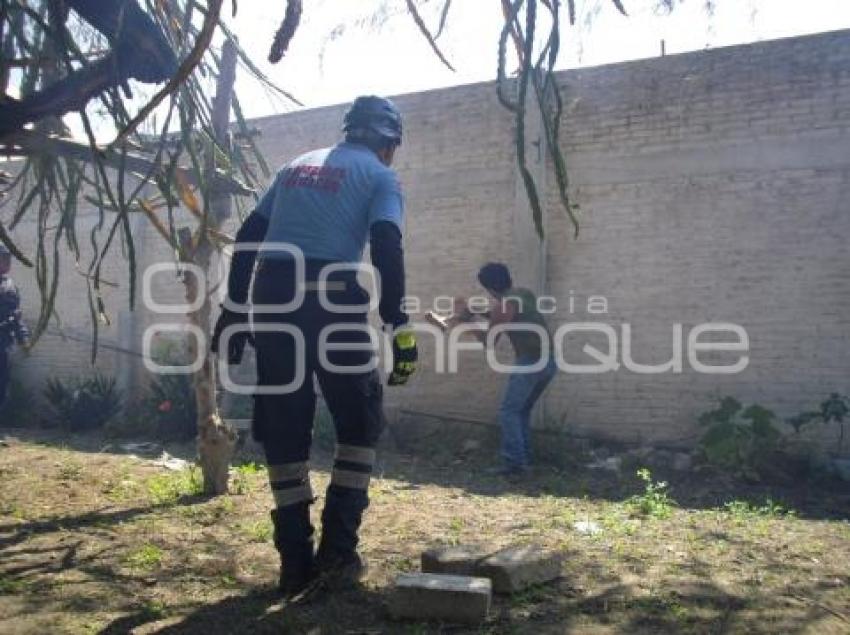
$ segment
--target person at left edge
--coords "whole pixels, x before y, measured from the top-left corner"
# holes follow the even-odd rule
[[[10,375],[9,360],[9,354],[11,347],[15,343],[26,348],[29,343],[30,333],[21,316],[20,305],[20,298],[17,288],[9,274],[11,270],[11,254],[5,246],[0,245],[0,407],[5,402],[7,395]]]
[[[402,245],[403,199],[397,176],[390,166],[402,138],[402,117],[393,102],[376,96],[359,97],[345,114],[342,143],[299,156],[282,168],[236,236],[237,244],[284,242],[301,250],[306,260],[305,298],[298,308],[286,313],[257,313],[258,305],[284,305],[294,297],[296,284],[292,253],[269,246],[258,253],[249,249],[234,254],[228,281],[229,301],[245,305],[256,259],[253,289],[254,325],[275,323],[294,327],[305,337],[304,359],[297,359],[293,335],[255,329],[253,339],[257,354],[258,383],[263,387],[295,384],[297,362],[305,364],[306,376],[294,392],[255,396],[254,437],[263,444],[276,509],[272,511],[275,544],[281,556],[280,592],[289,597],[303,592],[313,580],[358,581],[366,567],[356,548],[363,513],[368,505],[368,485],[375,457],[375,447],[384,426],[381,383],[377,370],[360,371],[375,360],[366,328],[367,316],[368,294],[356,281],[355,271],[339,271],[329,277],[327,297],[335,305],[349,305],[351,312],[330,311],[319,302],[316,282],[322,269],[336,263],[360,263],[367,239],[371,246],[371,259],[381,278],[380,317],[393,331],[394,362],[389,385],[403,385],[416,368],[417,352],[413,331],[406,328],[408,318],[401,307],[405,289],[404,259]],[[309,506],[314,500],[309,479],[308,465],[316,400],[312,383],[315,374],[334,422],[337,440],[334,466],[323,509],[321,542],[314,556]],[[213,334],[213,352],[219,349],[222,331],[231,324],[240,324],[243,332],[228,339],[226,355],[231,363],[238,362],[249,334],[248,315],[224,307]],[[342,328],[326,339],[334,345],[359,344],[358,350],[335,350],[326,356],[337,368],[326,368],[319,353],[320,332],[327,327]]]

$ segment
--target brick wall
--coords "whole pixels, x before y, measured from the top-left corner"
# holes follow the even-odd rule
[[[688,373],[648,376],[627,372],[561,377],[547,395],[546,410],[581,430],[628,439],[680,439],[695,434],[694,416],[723,394],[758,401],[786,416],[810,407],[834,390],[847,391],[850,380],[850,287],[848,249],[850,168],[850,35],[847,31],[564,73],[558,78],[567,104],[563,150],[567,154],[575,198],[584,212],[581,238],[573,243],[554,199],[549,200],[548,285],[553,296],[599,294],[609,297],[611,324],[632,323],[637,361],[660,362],[670,358],[672,323],[690,326],[705,321],[733,322],[745,327],[751,339],[750,364],[742,374],[729,376]]]
[[[536,239],[514,162],[512,117],[497,103],[492,82],[398,97],[408,133],[396,163],[407,195],[406,243],[409,293],[420,297],[425,311],[436,296],[478,293],[474,272],[486,260],[504,260],[512,266],[520,283],[555,297],[559,308],[551,323],[606,321],[620,334],[624,322],[632,326],[636,362],[660,363],[671,357],[673,324],[682,324],[686,336],[693,325],[713,320],[743,325],[750,337],[750,366],[735,376],[699,374],[690,370],[686,356],[682,374],[640,375],[624,369],[598,375],[560,375],[548,393],[536,424],[631,441],[686,441],[695,437],[695,416],[724,394],[758,401],[786,415],[814,405],[831,390],[850,390],[848,249],[850,165],[850,32],[838,32],[559,73],[558,80],[565,102],[562,145],[570,176],[572,197],[581,207],[582,230],[576,241],[557,200],[550,158],[537,150],[539,123],[530,118],[527,155],[545,197],[547,237],[542,244]],[[503,379],[489,371],[480,353],[462,353],[458,375],[434,374],[434,348],[428,336],[423,336],[423,368],[411,388],[387,392],[390,412],[419,412],[494,423]],[[258,120],[260,146],[276,167],[297,153],[336,142],[344,108],[335,106]],[[74,372],[85,363],[86,347],[52,339],[21,365],[32,377],[49,372]],[[63,323],[85,332],[87,310],[82,279],[67,272],[60,290]],[[140,349],[142,328],[158,317],[122,315],[127,326],[122,337],[115,325],[104,329],[106,339]],[[104,353],[99,362],[133,386],[140,375],[125,355]],[[161,241],[141,222],[136,229],[147,261],[169,257]],[[604,349],[599,337],[574,334],[567,339],[567,359],[591,363],[580,351],[584,342]],[[609,313],[597,316],[586,312],[588,296],[605,296]],[[179,286],[160,280],[157,297],[180,298]],[[19,274],[30,311],[35,304],[31,282]],[[110,274],[122,279],[120,259],[109,263]]]

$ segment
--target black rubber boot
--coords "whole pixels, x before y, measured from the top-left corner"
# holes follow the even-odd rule
[[[315,578],[314,558],[313,529],[309,519],[309,503],[304,503],[273,510],[271,516],[274,528],[274,544],[281,556],[281,568],[278,588],[283,597],[292,597],[302,592]]]
[[[367,569],[366,563],[356,550],[359,541],[358,533],[363,513],[368,505],[367,492],[330,485],[327,491],[325,506],[322,515],[322,536],[316,559],[316,572],[330,586],[348,586],[356,584],[365,576]]]

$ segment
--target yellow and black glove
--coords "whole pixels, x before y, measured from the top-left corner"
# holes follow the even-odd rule
[[[398,386],[405,385],[410,377],[415,372],[418,359],[418,351],[416,343],[415,333],[411,330],[402,328],[395,333],[393,340],[393,369],[388,381],[388,386]]]

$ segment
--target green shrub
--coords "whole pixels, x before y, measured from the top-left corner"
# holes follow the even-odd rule
[[[735,500],[727,502],[723,505],[723,510],[739,520],[746,520],[755,517],[769,517],[773,518],[792,517],[796,517],[796,511],[774,501],[770,498],[767,498],[764,504],[760,506],[741,500]]]
[[[88,378],[75,378],[66,381],[58,378],[49,379],[45,388],[44,394],[53,416],[60,425],[72,433],[101,427],[121,410],[122,396],[116,385],[116,380],[98,373]]]
[[[840,456],[843,452],[843,445],[845,434],[844,421],[850,414],[850,398],[838,393],[832,393],[827,399],[820,404],[819,410],[803,412],[789,419],[788,423],[799,433],[802,428],[813,423],[818,422],[827,425],[834,422],[838,428],[838,443],[837,452]]]
[[[668,485],[665,481],[653,482],[651,473],[647,468],[637,470],[637,476],[644,482],[644,493],[633,496],[627,501],[628,506],[636,513],[645,516],[660,519],[668,518],[677,502],[670,498],[668,491]]]
[[[781,444],[782,436],[779,430],[774,426],[775,413],[757,404],[744,408],[740,402],[730,396],[721,400],[719,407],[700,416],[699,423],[707,429],[700,441],[700,448],[705,458],[710,464],[739,475],[758,478],[761,467]]]
[[[35,410],[34,405],[34,395],[20,380],[13,376],[10,381],[8,388],[6,400],[0,408],[0,424],[4,424],[16,427],[24,427],[36,423],[34,415]]]

